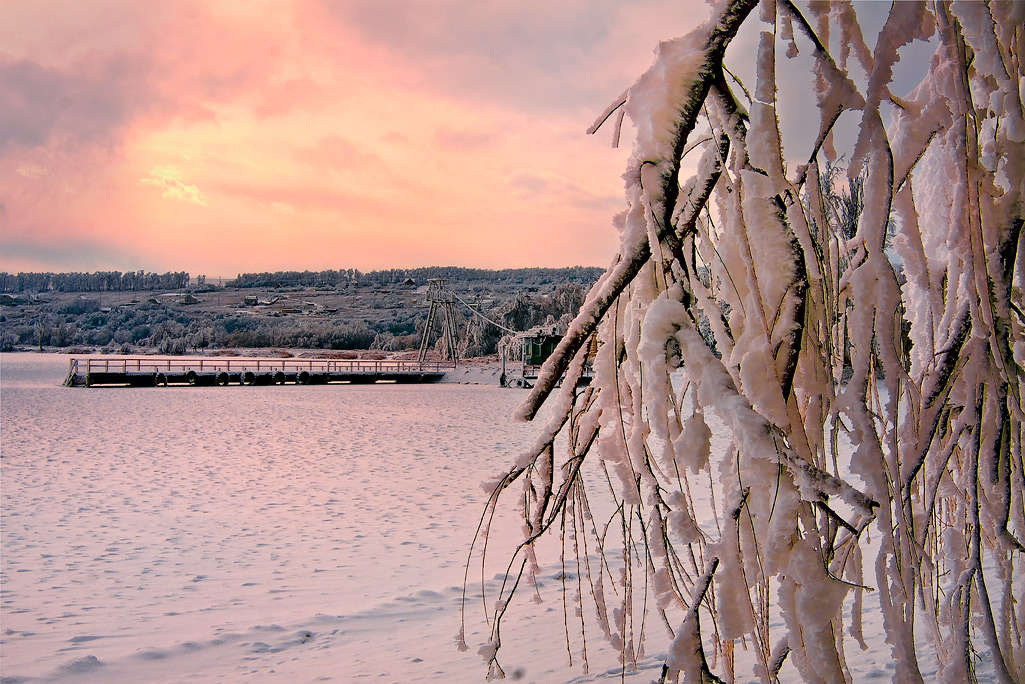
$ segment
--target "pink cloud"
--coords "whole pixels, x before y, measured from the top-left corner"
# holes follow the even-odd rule
[[[0,191],[0,270],[38,269],[50,249],[55,270],[71,268],[62,245],[78,244],[94,268],[183,269],[205,274],[281,268],[396,267],[435,263],[495,266],[605,264],[616,240],[610,219],[621,204],[621,173],[627,151],[609,151],[607,137],[585,138],[584,128],[650,61],[653,44],[674,23],[687,30],[675,1],[639,2],[627,12],[619,3],[475,3],[446,0],[398,5],[351,1],[133,3],[128,0],[96,0],[85,5],[71,0],[15,0],[0,8]]]
[[[150,171],[148,175],[139,179],[138,184],[154,187],[162,191],[161,196],[165,199],[170,199],[202,206],[206,206],[206,200],[201,190],[196,186],[185,183],[181,178],[181,174],[176,169],[169,167],[156,167]]]

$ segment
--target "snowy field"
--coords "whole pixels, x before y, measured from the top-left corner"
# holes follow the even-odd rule
[[[478,484],[510,464],[537,428],[508,419],[523,392],[475,384],[200,388],[63,388],[67,356],[7,353],[0,358],[2,441],[2,586],[0,662],[2,681],[114,682],[351,681],[398,682],[484,682],[487,667],[475,650],[488,638],[479,596],[468,601],[467,653],[455,648],[464,565],[485,497]],[[544,604],[536,605],[525,594],[507,617],[503,661],[510,675],[537,682],[614,681],[615,654],[589,653],[591,675],[567,666],[561,602],[554,579]],[[515,541],[519,529],[508,516],[492,525],[496,540]],[[508,555],[494,543],[495,570],[487,574],[489,586]],[[480,591],[479,566],[473,566],[471,588]],[[654,675],[643,671],[627,679],[649,681]]]
[[[432,385],[107,388],[63,388],[67,356],[10,353],[0,357],[0,398],[2,513],[0,677],[1,682],[211,682],[264,681],[483,682],[488,671],[476,649],[489,639],[480,598],[480,566],[471,565],[465,653],[456,648],[464,565],[485,498],[479,484],[507,467],[540,427],[508,418],[525,394],[490,384],[490,376],[461,373],[455,383]],[[566,650],[557,547],[542,546],[541,604],[523,590],[503,622],[502,663],[511,679],[535,682],[650,682],[657,679],[669,641],[653,621],[638,672],[621,675],[614,654],[591,626],[588,638],[589,674],[582,673],[577,642],[570,667]],[[877,617],[865,616],[870,651],[847,654],[855,681],[888,681],[893,671]],[[512,497],[493,526],[485,586],[492,597],[520,528],[509,513]]]

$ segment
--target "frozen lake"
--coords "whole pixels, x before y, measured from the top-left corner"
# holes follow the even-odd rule
[[[504,471],[533,440],[541,425],[516,423],[510,417],[525,393],[488,384],[272,386],[252,387],[63,388],[68,356],[6,353],[0,358],[0,682],[202,682],[268,681],[483,682],[488,669],[476,650],[490,639],[480,594],[482,582],[492,602],[510,553],[523,534],[511,508],[520,488],[514,485],[491,528],[488,565],[483,574],[475,557],[469,575],[465,652],[456,648],[465,563],[486,497],[479,484]],[[615,654],[587,615],[589,674],[580,668],[579,638],[575,637],[572,668],[566,650],[557,537],[539,543],[541,602],[532,601],[532,588],[522,589],[503,620],[502,664],[513,679],[542,683],[649,682],[657,679],[670,640],[652,619],[638,671],[621,676]],[[869,601],[865,618],[867,652],[853,646],[847,660],[856,681],[889,681],[894,668],[877,607]],[[713,450],[728,448],[721,424],[712,420]],[[596,519],[603,519],[609,499],[591,492]],[[748,663],[738,670],[738,681],[753,681]],[[980,679],[992,680],[983,663]]]
[[[4,681],[282,681],[484,681],[486,666],[475,650],[487,637],[479,597],[468,605],[467,653],[455,649],[464,563],[485,498],[478,484],[509,465],[539,427],[508,418],[524,393],[485,385],[330,386],[111,388],[63,388],[67,356],[7,353],[0,358],[0,425],[2,429],[2,633],[0,671]],[[551,600],[536,606],[524,595],[507,618],[503,663],[529,681],[613,680],[614,656],[591,655],[591,676],[567,667],[561,601],[553,589]],[[496,540],[517,541],[520,529],[508,515],[492,525]],[[495,571],[508,555],[497,549]]]

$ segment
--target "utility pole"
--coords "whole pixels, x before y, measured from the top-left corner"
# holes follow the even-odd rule
[[[441,309],[443,321],[438,324],[443,326],[443,334],[445,338],[445,360],[456,360],[457,355],[456,338],[456,323],[453,305],[455,297],[445,286],[446,279],[428,279],[428,285],[427,300],[429,304],[429,312],[420,347],[418,360],[422,363],[425,359],[432,332],[437,321],[439,307]]]

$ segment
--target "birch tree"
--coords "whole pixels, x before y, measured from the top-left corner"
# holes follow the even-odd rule
[[[850,2],[721,0],[706,23],[682,37],[660,43],[652,66],[594,124],[617,139],[625,117],[637,131],[626,173],[626,209],[617,219],[621,246],[523,404],[518,417],[531,421],[548,404],[542,435],[492,486],[489,506],[520,505],[527,534],[510,567],[536,573],[534,545],[547,534],[578,552],[581,589],[576,597],[628,669],[643,647],[645,619],[667,634],[663,681],[852,681],[847,659],[863,647],[862,618],[868,612],[880,616],[899,682],[971,682],[983,660],[993,682],[1025,681],[1025,517],[1022,430],[1025,353],[1022,240],[1025,133],[1022,99],[1025,4],[1010,2],[894,2],[873,47],[868,47]],[[782,146],[777,67],[798,52],[810,55],[818,127],[809,157],[794,159]],[[846,175],[859,179],[862,208],[846,227],[828,198],[837,194],[833,133],[841,116],[860,120]],[[925,78],[906,96],[890,90],[900,50],[915,40],[935,47]],[[726,49],[744,23],[760,28],[753,83],[741,83],[730,71]],[[610,520],[592,519],[583,465],[599,465],[616,512]],[[500,618],[520,577],[511,579],[494,605],[492,641],[481,650],[499,677]],[[591,385],[577,389],[593,339],[597,341]],[[710,422],[726,433],[726,447],[712,447]]]

